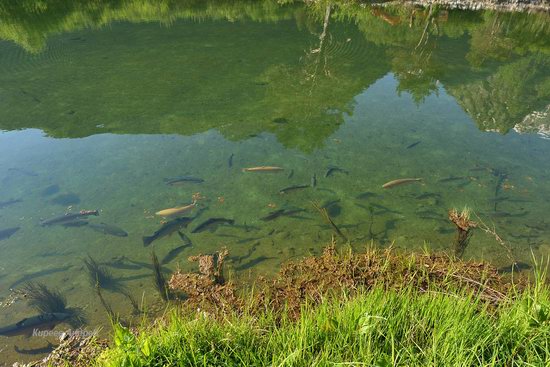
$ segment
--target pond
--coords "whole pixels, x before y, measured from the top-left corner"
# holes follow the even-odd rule
[[[273,1],[208,1],[195,4],[138,0],[118,3],[104,0],[88,4],[25,6],[26,1],[0,6],[0,298],[0,327],[37,314],[22,300],[10,302],[25,281],[37,281],[62,292],[69,306],[82,308],[89,330],[100,325],[108,333],[109,321],[82,261],[89,256],[109,269],[134,299],[149,306],[161,302],[152,280],[151,253],[154,249],[167,276],[177,268],[192,270],[188,256],[211,253],[225,246],[230,252],[227,271],[243,277],[274,274],[282,262],[319,252],[332,239],[358,250],[371,246],[452,252],[456,229],[448,217],[448,210],[468,208],[480,228],[475,229],[462,258],[490,261],[506,272],[515,261],[521,269],[533,267],[533,260],[550,255],[550,223],[547,218],[550,189],[550,15],[391,7],[308,5],[291,1],[281,6]],[[0,348],[4,362],[34,359],[51,338],[0,337]],[[129,318],[133,308],[126,295],[106,290],[103,295],[114,311]],[[50,224],[49,219],[83,211],[79,218]],[[342,236],[320,215],[314,205],[326,210]],[[383,189],[384,183],[403,178],[420,179]],[[170,217],[155,214],[169,208],[180,208]]]

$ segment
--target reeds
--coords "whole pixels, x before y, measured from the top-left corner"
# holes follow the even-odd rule
[[[104,266],[99,264],[88,254],[88,258],[82,259],[86,267],[91,285],[95,287],[108,288],[112,287],[115,282],[114,278],[108,269]]]
[[[151,251],[151,258],[153,266],[154,284],[161,297],[164,301],[168,301],[170,299],[171,295],[167,282],[162,272],[161,265],[154,251]]]
[[[325,208],[320,207],[318,203],[314,202],[312,202],[313,207],[317,210],[325,222],[327,222],[332,228],[334,232],[346,242],[348,242],[348,238],[344,235],[337,225],[333,221],[328,213],[327,209]]]

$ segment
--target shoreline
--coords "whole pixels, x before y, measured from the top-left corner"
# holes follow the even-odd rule
[[[384,319],[393,317],[394,309],[384,309],[385,305],[395,303],[394,308],[403,310],[398,323],[408,324],[418,317],[433,317],[428,315],[415,316],[419,308],[428,302],[435,312],[455,312],[454,306],[468,314],[456,322],[475,322],[479,317],[485,322],[496,322],[495,326],[513,310],[522,309],[527,300],[535,299],[547,310],[550,300],[547,285],[540,279],[530,280],[522,273],[509,276],[488,263],[461,260],[443,253],[404,253],[390,248],[385,250],[369,249],[358,254],[347,249],[337,251],[333,243],[325,248],[322,255],[303,258],[283,265],[278,275],[271,279],[260,278],[251,290],[243,281],[223,279],[223,257],[228,254],[223,248],[218,254],[221,262],[210,263],[210,255],[198,255],[189,259],[199,263],[199,271],[191,273],[174,272],[168,284],[171,290],[185,293],[185,300],[173,298],[165,306],[164,312],[135,327],[114,323],[113,340],[109,342],[94,337],[62,336],[60,345],[46,358],[29,364],[14,364],[14,367],[117,365],[123,360],[132,360],[136,366],[146,366],[155,363],[173,348],[178,348],[183,341],[172,336],[183,334],[200,344],[198,338],[217,338],[220,333],[234,333],[237,325],[255,338],[243,356],[256,353],[256,342],[259,349],[266,347],[263,353],[270,351],[269,340],[287,332],[289,347],[294,343],[294,334],[299,332],[296,328],[312,327],[311,322],[323,322],[327,311],[331,315],[328,321],[335,338],[352,338],[348,323],[349,312],[355,314],[368,304],[382,309]],[[228,355],[242,347],[219,345],[220,350],[205,351],[201,348],[185,352],[216,354],[214,361],[227,358],[220,366],[236,357]],[[317,325],[307,332],[322,335],[324,330]],[[268,357],[257,355],[265,361],[280,358],[286,352]],[[541,325],[544,333],[550,333],[550,324],[545,321]],[[165,356],[174,364],[179,355]],[[305,355],[303,360],[310,364],[312,356]],[[258,327],[266,332],[255,336]],[[333,348],[332,341],[327,340],[327,348]],[[413,343],[427,342],[422,338]],[[545,354],[550,360],[550,349]],[[438,321],[446,323],[445,316]],[[530,305],[526,312],[534,311]],[[483,344],[480,348],[491,348]]]

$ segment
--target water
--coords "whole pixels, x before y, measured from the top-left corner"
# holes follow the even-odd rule
[[[136,299],[151,305],[160,302],[147,267],[134,264],[149,264],[152,247],[160,259],[182,243],[177,233],[144,248],[141,237],[153,234],[162,225],[156,211],[190,203],[194,194],[200,193],[200,215],[184,231],[194,242],[164,267],[193,270],[186,257],[227,247],[232,258],[227,267],[238,276],[273,274],[283,261],[319,252],[334,234],[311,205],[327,205],[328,212],[357,250],[371,243],[411,250],[450,250],[455,233],[446,211],[467,206],[504,239],[509,251],[491,235],[477,229],[463,257],[490,261],[500,267],[550,255],[550,229],[546,217],[550,193],[547,133],[550,129],[550,24],[548,14],[523,15],[446,11],[435,14],[404,8],[389,9],[305,7],[299,4],[279,6],[272,2],[237,2],[193,8],[175,4],[159,9],[139,1],[126,3],[126,8],[47,8],[34,12],[15,7],[1,9],[0,54],[0,201],[23,200],[0,208],[0,230],[21,227],[10,237],[0,241],[0,296],[5,300],[26,280],[40,281],[66,295],[69,305],[83,308],[90,328],[100,325],[108,332],[108,319],[88,280],[82,260],[89,254],[99,262],[126,266],[111,269]],[[39,226],[40,220],[71,212],[99,209],[100,215],[89,222],[116,225],[128,233],[128,237],[107,236],[88,227]],[[47,344],[43,338],[0,337],[1,358],[6,362],[38,358],[16,353],[13,348],[39,348]],[[7,325],[37,313],[21,300],[0,310],[0,325]],[[212,216],[233,219],[236,224],[197,234],[191,230]],[[130,318],[131,305],[123,295],[106,291],[105,297],[115,311]],[[171,187],[163,179],[183,175],[201,177],[204,182]],[[381,186],[390,180],[415,176],[423,181],[384,190]],[[278,209],[305,209],[297,214],[266,221],[259,219]],[[266,165],[284,167],[277,173],[242,172],[242,168]],[[310,184],[315,173],[317,186],[280,194],[284,187]],[[331,165],[346,170],[324,177]]]

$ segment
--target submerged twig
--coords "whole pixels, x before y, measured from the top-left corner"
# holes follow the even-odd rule
[[[326,208],[321,208],[316,202],[312,202],[313,207],[318,211],[323,219],[332,227],[335,232],[339,236],[346,242],[348,242],[347,238],[338,227],[330,217]]]

